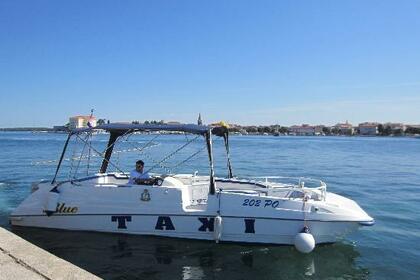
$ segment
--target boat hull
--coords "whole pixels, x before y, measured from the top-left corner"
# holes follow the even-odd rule
[[[85,215],[78,215],[67,214],[49,216],[43,215],[11,216],[11,225],[83,231],[89,231],[143,235],[150,235],[192,239],[215,240],[214,216],[188,215],[119,214]],[[305,224],[303,220],[295,220],[258,218],[222,216],[222,227],[220,241],[248,243],[293,244],[296,233],[300,231]],[[359,226],[358,222],[307,221],[306,225],[310,228],[316,243],[333,243],[350,232],[356,230]]]
[[[160,236],[221,241],[278,244],[294,244],[295,236],[305,228],[309,229],[316,243],[332,243],[358,228],[362,222],[373,221],[355,202],[329,192],[327,201],[312,201],[304,202],[298,198],[281,197],[250,191],[237,191],[233,192],[221,191],[214,195],[207,194],[208,183],[200,185],[190,185],[174,184],[170,186],[131,186],[103,180],[108,176],[54,185],[42,183],[33,188],[34,192],[11,214],[10,219],[11,225],[69,230],[88,231]],[[232,187],[227,184],[219,181],[219,187]],[[240,187],[247,186],[241,182]]]

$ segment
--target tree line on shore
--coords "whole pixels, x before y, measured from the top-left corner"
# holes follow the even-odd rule
[[[229,127],[229,132],[239,134],[263,134],[280,135],[284,135],[291,134],[290,128],[286,126],[276,125],[263,125],[259,126],[253,125],[248,126],[234,125]],[[391,136],[416,135],[420,134],[420,127],[414,126],[407,126],[405,130],[401,129],[403,128],[394,129],[390,126],[385,124],[378,124],[377,131],[376,135],[383,136]],[[322,135],[357,135],[361,133],[358,127],[354,127],[354,132],[349,134],[349,131],[343,130],[335,126],[322,126]],[[131,122],[134,124],[138,124],[142,123],[147,124],[163,124],[167,123],[163,120],[148,120],[141,122],[136,120]],[[103,119],[98,119],[97,124],[98,125],[109,123],[109,120]]]
[[[268,134],[277,135],[279,134],[284,135],[291,134],[289,127],[277,125],[269,125],[267,126],[238,126],[230,127],[229,131],[233,133],[250,134]],[[409,126],[404,130],[400,128],[396,129],[392,129],[391,126],[387,125],[379,124],[377,128],[377,135],[382,136],[392,136],[415,135],[420,134],[420,127],[413,127]],[[326,126],[322,126],[322,135],[360,135],[360,130],[356,127],[353,133],[351,133],[348,131],[343,131],[338,128],[334,126],[330,127]]]

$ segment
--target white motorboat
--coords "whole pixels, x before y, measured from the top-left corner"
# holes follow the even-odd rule
[[[105,124],[94,128],[78,129],[70,132],[61,155],[54,178],[47,182],[33,183],[32,194],[21,203],[10,216],[11,225],[72,230],[134,234],[221,241],[295,245],[298,250],[304,252],[311,252],[316,244],[333,242],[361,226],[373,225],[374,221],[357,203],[350,199],[327,191],[326,183],[301,178],[294,181],[287,178],[275,177],[240,179],[233,176],[230,160],[228,131],[226,127],[211,127],[191,124],[185,125],[106,124]],[[120,170],[116,172],[106,172],[109,165],[116,166],[111,159],[115,144],[129,135],[144,131],[153,132],[170,132],[183,133],[203,138],[209,161],[209,173],[204,176],[196,174],[152,174],[152,180],[146,180],[140,184],[129,184],[127,173]],[[86,139],[99,129],[110,133],[108,143],[103,153],[93,150],[102,157],[99,173],[93,175],[61,181],[56,180],[70,140],[76,138],[83,140],[86,145],[90,145]],[[228,178],[220,178],[215,176],[213,160],[213,139],[214,135],[223,137],[227,154]],[[82,155],[78,159],[84,159]]]

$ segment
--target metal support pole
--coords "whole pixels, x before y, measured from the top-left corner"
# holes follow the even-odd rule
[[[227,158],[228,174],[228,178],[233,178],[232,165],[231,167],[230,155],[229,142],[229,138],[228,131],[226,131],[226,132],[223,136],[226,150]]]
[[[68,137],[66,141],[61,155],[58,163],[54,177],[51,183],[52,184],[54,184],[60,168],[62,162],[68,145],[70,139],[72,135],[72,133],[69,133]]]
[[[105,173],[107,170],[108,164],[113,151],[114,145],[116,141],[121,134],[117,133],[112,133],[112,131],[108,142],[104,157],[100,171],[100,173]]]
[[[212,151],[212,147],[211,130],[210,130],[205,134],[207,146],[209,158],[210,170],[210,179],[209,194],[214,195],[216,192],[215,180],[214,175],[213,155]]]

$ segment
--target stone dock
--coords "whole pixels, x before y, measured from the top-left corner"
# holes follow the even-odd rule
[[[102,279],[34,245],[5,229],[0,227],[0,280],[19,279]]]

